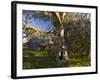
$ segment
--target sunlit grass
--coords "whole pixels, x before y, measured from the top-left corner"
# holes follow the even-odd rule
[[[24,48],[23,51],[23,69],[33,69],[44,68],[48,68],[63,67],[79,67],[90,66],[91,65],[90,62],[90,58],[89,57],[83,58],[75,56],[75,55],[71,57],[69,61],[66,63],[60,64],[56,62],[55,56],[53,57],[48,55],[48,51],[44,51],[42,50],[38,51],[34,51],[27,49],[29,48]]]

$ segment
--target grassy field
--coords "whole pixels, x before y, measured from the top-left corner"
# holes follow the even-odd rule
[[[48,55],[48,51],[42,51],[44,50],[38,51],[34,51],[30,50],[27,48],[23,48],[23,69],[35,69],[44,68],[48,68],[63,67],[77,67],[86,66],[90,66],[91,65],[90,62],[90,58],[89,57],[85,58],[81,58],[74,55],[75,56],[71,56],[70,61],[69,61],[66,63],[60,64],[56,62],[55,56],[50,56]]]

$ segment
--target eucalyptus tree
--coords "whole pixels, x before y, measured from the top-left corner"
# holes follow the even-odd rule
[[[57,58],[58,60],[60,55],[62,61],[66,61],[70,58],[68,58],[68,54],[66,49],[64,37],[64,28],[65,16],[68,14],[64,12],[54,12],[40,11],[24,11],[24,12],[26,16],[24,22],[24,24],[27,24],[27,22],[30,18],[39,19],[44,21],[48,21],[51,22],[50,26],[52,26],[56,28],[56,30],[52,32],[56,32],[55,33],[57,32],[59,36],[59,38],[61,42],[60,50],[59,51],[57,55]],[[24,28],[26,27],[24,26],[23,26]],[[30,16],[29,14],[30,12]]]
[[[50,28],[50,32],[52,30],[52,32],[56,34],[58,37],[57,41],[60,41],[58,42],[60,46],[60,47],[57,53],[57,61],[61,62],[65,62],[69,60],[68,52],[66,48],[66,43],[68,44],[68,42],[66,42],[66,39],[68,37],[69,39],[68,35],[66,38],[65,32],[66,34],[65,30],[68,31],[67,29],[69,29],[66,27],[72,26],[71,29],[71,32],[68,33],[67,34],[67,35],[71,33],[72,32],[74,34],[73,31],[73,30],[75,31],[73,26],[83,26],[84,28],[84,23],[87,28],[86,24],[86,21],[85,23],[81,21],[85,21],[86,20],[90,22],[88,19],[90,18],[90,15],[86,14],[78,13],[62,12],[56,12],[40,11],[32,11],[24,10],[23,13],[25,16],[23,17],[25,17],[23,21],[23,27],[24,29],[26,24],[27,25],[32,17],[33,18],[36,20],[40,20],[45,22],[48,21],[50,22],[50,25],[49,25],[51,29]],[[87,23],[87,24],[89,27],[90,25]],[[76,23],[79,22],[81,23]],[[77,33],[76,31],[75,33]],[[57,45],[56,47],[58,47]]]

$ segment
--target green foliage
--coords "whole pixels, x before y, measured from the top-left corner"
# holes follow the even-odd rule
[[[91,35],[90,37],[91,32],[90,34],[91,30],[90,32],[91,28],[90,30],[90,23],[89,19],[87,19],[82,16],[80,17],[82,18],[78,18],[81,16],[77,17],[76,18],[76,22],[75,20],[74,21],[72,17],[71,20],[68,22],[66,22],[65,27],[65,41],[67,48],[70,54],[70,52],[77,53],[79,53],[79,55],[84,55],[85,56],[89,55],[90,45],[90,41]],[[75,19],[75,16],[74,18]]]
[[[86,66],[90,66],[91,61],[90,58],[92,57],[87,57],[90,55],[91,37],[91,29],[90,14],[88,13],[79,13],[65,12],[67,13],[61,12],[56,12],[38,11],[23,11],[23,15],[26,15],[25,18],[24,20],[23,18],[23,22],[25,22],[24,27],[24,31],[29,34],[27,35],[30,36],[32,34],[34,34],[35,30],[31,28],[27,28],[27,24],[31,18],[32,18],[44,21],[50,21],[51,23],[49,27],[54,26],[52,27],[55,27],[51,29],[49,28],[49,32],[37,31],[42,34],[39,36],[38,37],[42,39],[46,42],[46,38],[50,37],[53,41],[53,45],[47,45],[47,49],[45,50],[39,51],[33,51],[26,48],[23,49],[23,69],[41,68],[45,68],[62,67],[67,67]],[[56,61],[56,59],[55,54],[58,53],[61,48],[62,44],[63,45],[65,45],[67,51],[70,58],[70,61],[66,63],[62,64],[58,64]],[[61,26],[64,30],[64,36],[62,39],[61,35],[60,34],[61,32]],[[36,34],[31,37],[32,39],[33,37],[38,34]],[[63,39],[64,38],[64,44],[62,43]],[[57,15],[58,14],[60,15]]]
[[[49,54],[48,51],[42,51],[44,50],[40,51],[33,51],[27,48],[24,48],[23,51],[23,56],[24,54],[23,59],[23,69],[34,69],[43,68],[47,68],[62,67],[77,67],[90,66],[91,65],[90,62],[90,58],[88,57],[84,58],[80,58],[80,57],[76,55],[78,54],[76,54],[72,55],[74,54],[70,55],[71,59],[69,62],[62,64],[58,64],[55,59],[54,57],[50,56],[47,55]]]

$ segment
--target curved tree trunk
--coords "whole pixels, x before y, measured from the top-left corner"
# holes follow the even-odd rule
[[[63,27],[62,25],[60,34],[61,36],[62,44],[61,48],[64,49],[63,59],[66,60],[70,59],[68,58],[68,54],[66,49],[64,36],[64,25]]]
[[[60,63],[61,62],[65,62],[69,59],[67,51],[65,47],[65,43],[64,34],[64,27],[63,23],[65,14],[64,12],[61,16],[59,12],[56,12],[56,15],[60,23],[60,32],[61,42],[62,46],[61,44],[61,50],[58,54],[57,56]]]

